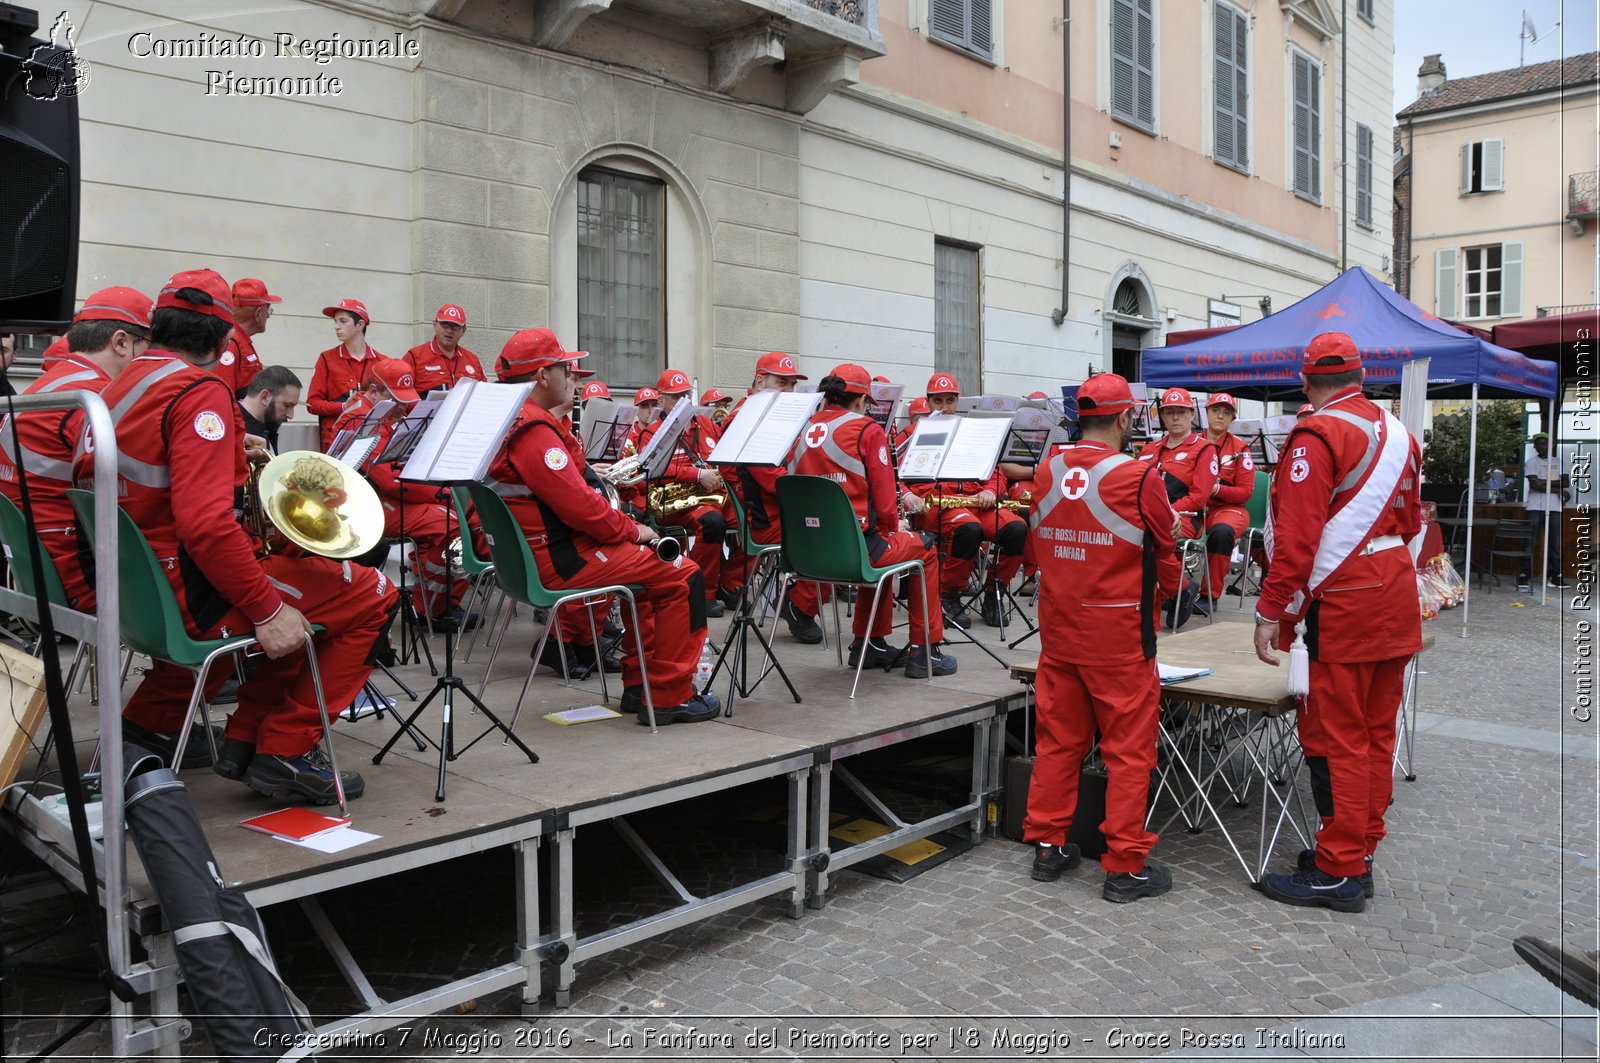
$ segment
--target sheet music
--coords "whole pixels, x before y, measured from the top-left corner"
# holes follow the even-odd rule
[[[692,407],[689,402],[680,400],[664,418],[661,424],[640,454],[642,466],[648,478],[657,479],[663,475],[691,414]]]
[[[1019,408],[1021,400],[1014,396],[985,394],[958,398],[956,410],[958,413],[975,412],[1012,412]]]
[[[333,455],[359,471],[363,470],[367,462],[372,456],[379,442],[378,436],[359,437],[352,441],[342,454]]]
[[[724,424],[722,435],[712,452],[709,460],[714,465],[735,463],[743,449],[757,430],[776,397],[783,393],[775,391],[760,391],[749,395],[740,407],[737,415]]]
[[[984,480],[992,473],[1012,425],[1012,417],[1008,415],[985,416],[975,413],[961,419],[953,443],[948,449],[940,469],[939,478],[945,480]]]
[[[481,480],[532,387],[527,384],[491,384],[465,379],[460,381],[430,419],[419,442],[400,474],[401,480],[431,483],[463,483]]]
[[[904,389],[904,385],[874,381],[870,385],[869,401],[865,412],[887,431],[899,399]]]
[[[588,401],[582,409],[581,427],[586,458],[591,461],[615,461],[619,457],[622,446],[637,417],[638,410],[635,406],[597,397]]]
[[[1035,407],[1024,406],[1018,409],[1002,460],[1024,464],[1036,464],[1046,451],[1053,431],[1060,433],[1065,442],[1065,432],[1059,428],[1057,420],[1051,416],[1047,410]]]
[[[395,432],[381,452],[374,460],[384,462],[406,459],[416,445],[415,439],[429,424],[443,402],[425,399],[415,403],[403,420],[397,422]]]
[[[824,399],[820,393],[800,394],[762,391],[750,396],[713,451],[710,460],[712,464],[730,464],[764,466],[777,466],[784,463],[795,441]],[[752,409],[757,399],[763,400]]]
[[[404,431],[408,436],[436,424],[455,424],[478,382],[467,378],[440,403],[432,405],[432,400],[422,400],[413,409],[413,413],[425,404],[431,404],[431,419],[402,424],[396,434],[397,439]],[[448,432],[436,433],[428,432],[417,442],[400,474],[401,479],[424,479],[423,475],[437,459],[448,437]],[[386,452],[396,447],[392,439]],[[418,475],[411,475],[415,471]]]

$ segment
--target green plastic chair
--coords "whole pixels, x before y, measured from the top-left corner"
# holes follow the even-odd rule
[[[8,496],[0,493],[0,537],[18,592],[36,599],[41,580],[35,576],[24,515]],[[53,559],[41,542],[40,551],[42,566],[38,573],[42,578],[45,600],[49,604],[68,608],[64,587]],[[78,641],[64,680],[65,689],[71,691],[76,683],[82,663],[93,648],[88,642]],[[29,652],[38,652],[35,645]]]
[[[211,640],[196,639],[188,633],[176,596],[143,532],[124,509],[118,509],[118,544],[119,612],[122,641],[135,651],[189,670],[195,674],[195,686],[174,748],[171,768],[178,770],[196,715],[202,718],[214,762],[217,754],[204,687],[209,671],[219,658],[241,653],[258,644],[254,634]],[[348,809],[338,766],[312,633],[304,637],[341,815]],[[71,489],[67,492],[78,518],[79,527],[92,543],[95,531],[94,496],[90,491]],[[104,564],[106,559],[97,557],[96,564]]]
[[[1265,529],[1271,480],[1270,475],[1266,471],[1256,470],[1253,494],[1245,504],[1250,519],[1244,538],[1243,569],[1241,577],[1241,592],[1244,588],[1242,584],[1248,577],[1254,545],[1258,542],[1264,543]],[[1242,612],[1245,596],[1241,593],[1239,608]]]
[[[875,589],[866,614],[871,618],[887,583],[898,575],[916,572],[920,579],[923,569],[921,560],[903,562],[883,567],[872,565],[865,537],[851,501],[840,484],[827,477],[788,475],[779,478],[776,485],[780,511],[782,580],[779,601],[791,581],[806,580],[835,584],[870,585]],[[865,647],[859,657],[850,696],[854,700],[866,654]],[[930,632],[927,595],[921,596],[925,632]],[[932,645],[924,647],[931,660]]]
[[[584,602],[612,593],[625,598],[635,633],[640,630],[634,591],[644,589],[639,584],[619,584],[552,590],[543,584],[524,532],[502,498],[483,484],[471,484],[467,487],[490,549],[495,579],[508,599],[548,611],[549,621],[532,651],[532,659],[508,729],[514,729],[530,683],[551,632],[559,629],[558,608],[569,602]],[[645,704],[652,734],[657,729],[643,638],[636,638]],[[505,610],[478,693],[481,698],[511,620],[511,609]],[[603,700],[610,700],[603,664],[599,669]],[[558,652],[564,674],[569,672],[562,642],[558,638]],[[597,648],[602,644],[591,612],[588,618]]]
[[[477,555],[469,527],[471,520],[465,495],[460,490],[451,490],[451,495],[461,541],[460,568],[469,585],[468,593],[462,603],[462,609],[469,614],[475,604],[479,606],[486,622],[488,617],[488,598],[494,566],[492,559]],[[474,628],[463,656],[463,661],[470,661],[471,653],[479,638],[479,633],[489,625],[485,622]]]

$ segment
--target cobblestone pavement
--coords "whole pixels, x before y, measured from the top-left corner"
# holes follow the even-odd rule
[[[1596,1016],[1543,986],[1511,953],[1511,938],[1527,932],[1593,949],[1598,942],[1596,725],[1573,720],[1575,637],[1581,617],[1507,590],[1474,598],[1470,638],[1461,638],[1459,610],[1428,624],[1438,644],[1424,659],[1415,782],[1399,781],[1376,871],[1376,897],[1359,916],[1281,907],[1252,891],[1217,831],[1168,830],[1156,851],[1175,873],[1170,896],[1117,907],[1099,898],[1100,870],[1088,864],[1053,884],[1032,882],[1024,847],[996,838],[901,885],[853,871],[835,874],[826,906],[795,921],[772,899],[581,964],[570,1010],[546,1003],[525,1019],[513,991],[482,998],[471,1013],[430,1018],[324,1058],[925,1058],[1144,1057],[1207,1047],[1242,1058],[1595,1058]],[[513,905],[508,858],[495,852],[325,896],[325,904],[383,997],[400,998],[467,970],[506,962]],[[345,1015],[357,1005],[297,909],[283,904],[264,913],[285,976],[318,1013]],[[602,910],[639,915],[665,896],[618,842],[594,838],[578,868],[587,933],[606,923]],[[689,884],[696,889],[764,870],[770,857],[729,844],[726,810],[701,802],[641,818],[640,832],[679,840],[678,856],[713,850],[742,854]],[[89,995],[49,984],[8,978],[5,1005],[8,1021],[5,1050],[19,1055],[43,1043]],[[59,899],[6,907],[2,928],[8,942],[51,931],[66,910]],[[33,951],[63,963],[86,950],[76,923]],[[1226,811],[1228,818],[1252,825],[1259,806]],[[93,1052],[97,1033],[76,1040],[74,1051]],[[187,1047],[202,1058],[209,1047],[198,1034]]]

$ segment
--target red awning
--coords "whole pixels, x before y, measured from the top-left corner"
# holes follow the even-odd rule
[[[1523,320],[1496,326],[1493,331],[1495,344],[1535,357],[1554,359],[1559,349],[1580,340],[1592,343],[1600,336],[1600,310],[1592,309],[1560,315]]]
[[[1165,338],[1165,346],[1173,346],[1203,339],[1233,330],[1240,326],[1223,326],[1225,327],[1170,331]]]

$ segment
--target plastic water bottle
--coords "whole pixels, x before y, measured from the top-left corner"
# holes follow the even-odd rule
[[[695,688],[697,692],[704,691],[711,679],[715,668],[716,658],[711,643],[708,638],[703,645],[696,669]]]

